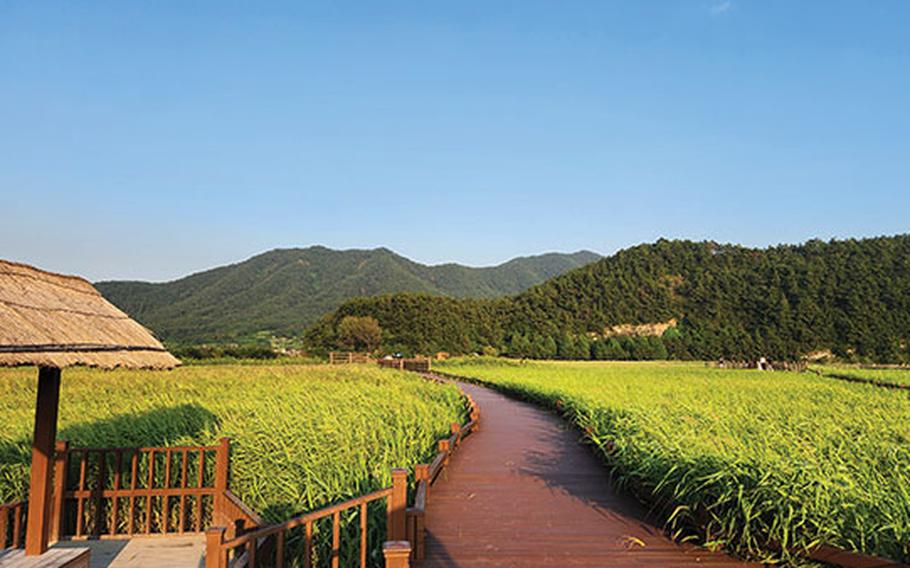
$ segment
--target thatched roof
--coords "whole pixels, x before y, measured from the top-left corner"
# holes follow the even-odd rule
[[[50,273],[22,264],[0,260],[0,366],[34,365],[59,367],[83,365],[107,368],[121,367],[138,368],[171,368],[180,364],[150,332],[107,301],[89,282],[81,278]]]

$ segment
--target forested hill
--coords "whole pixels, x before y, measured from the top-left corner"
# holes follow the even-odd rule
[[[389,297],[349,302],[312,332],[310,337],[325,344],[332,341],[332,326],[342,314],[376,314],[391,346],[422,352],[480,350],[486,345],[517,356],[592,356],[606,358],[669,356],[698,359],[771,357],[790,358],[828,349],[843,357],[888,361],[907,360],[910,335],[910,235],[826,242],[811,241],[802,245],[756,249],[706,242],[666,241],[634,247],[548,281],[515,296],[494,302],[464,302],[440,305],[425,297]],[[449,327],[442,331],[419,320],[444,317]],[[619,328],[623,324],[672,324],[676,327]],[[408,321],[403,321],[402,311],[410,310]],[[661,335],[646,339],[634,335]],[[413,330],[427,330],[420,337]]]
[[[158,283],[119,281],[100,282],[96,286],[106,298],[157,333],[161,338],[174,342],[194,342],[235,340],[263,331],[285,336],[299,335],[319,318],[352,297],[409,291],[456,297],[491,298],[515,293],[572,269],[599,259],[599,255],[585,250],[571,254],[554,253],[515,259],[494,267],[475,268],[454,264],[431,266],[416,263],[385,248],[369,250],[335,250],[317,246],[306,248],[273,250],[238,263],[198,273],[172,282]]]

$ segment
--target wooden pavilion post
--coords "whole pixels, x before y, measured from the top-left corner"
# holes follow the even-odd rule
[[[38,388],[33,441],[25,551],[26,556],[36,556],[45,552],[48,547],[49,520],[53,489],[54,452],[56,436],[61,370],[55,367],[40,367],[39,371]]]

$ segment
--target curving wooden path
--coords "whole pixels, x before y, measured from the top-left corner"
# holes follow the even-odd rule
[[[462,383],[463,390],[472,395],[481,409],[480,430],[466,439],[440,480],[433,487],[426,514],[426,559],[417,565],[428,568],[509,567],[623,567],[747,566],[742,562],[725,555],[675,543],[647,519],[647,513],[637,501],[613,491],[605,468],[592,453],[578,442],[577,434],[558,417],[485,388]]]

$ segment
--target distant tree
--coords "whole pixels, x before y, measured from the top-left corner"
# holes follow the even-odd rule
[[[555,358],[557,354],[557,345],[555,340],[550,335],[536,335],[532,343],[532,350],[531,355],[533,358],[542,360]]]
[[[382,339],[382,330],[377,320],[370,316],[345,316],[338,324],[337,333],[339,346],[352,351],[373,351],[379,347]]]
[[[622,359],[634,360],[638,360],[642,358],[642,353],[636,337],[630,336],[620,336],[618,342],[620,349],[625,355]]]
[[[579,360],[590,360],[592,356],[591,339],[586,335],[581,335],[576,338],[575,349],[575,355],[574,359]]]
[[[664,343],[660,337],[653,336],[647,338],[648,342],[650,345],[650,351],[651,359],[656,360],[665,360],[669,358],[669,353]]]
[[[526,335],[518,333],[520,334],[515,334],[511,337],[508,350],[508,356],[515,358],[523,358],[531,356],[531,344]]]
[[[591,358],[597,360],[606,360],[610,359],[608,340],[605,338],[600,338],[592,342],[591,349]]]
[[[575,341],[573,336],[565,331],[558,335],[556,340],[557,346],[557,358],[564,360],[568,360],[572,359],[575,352]]]

